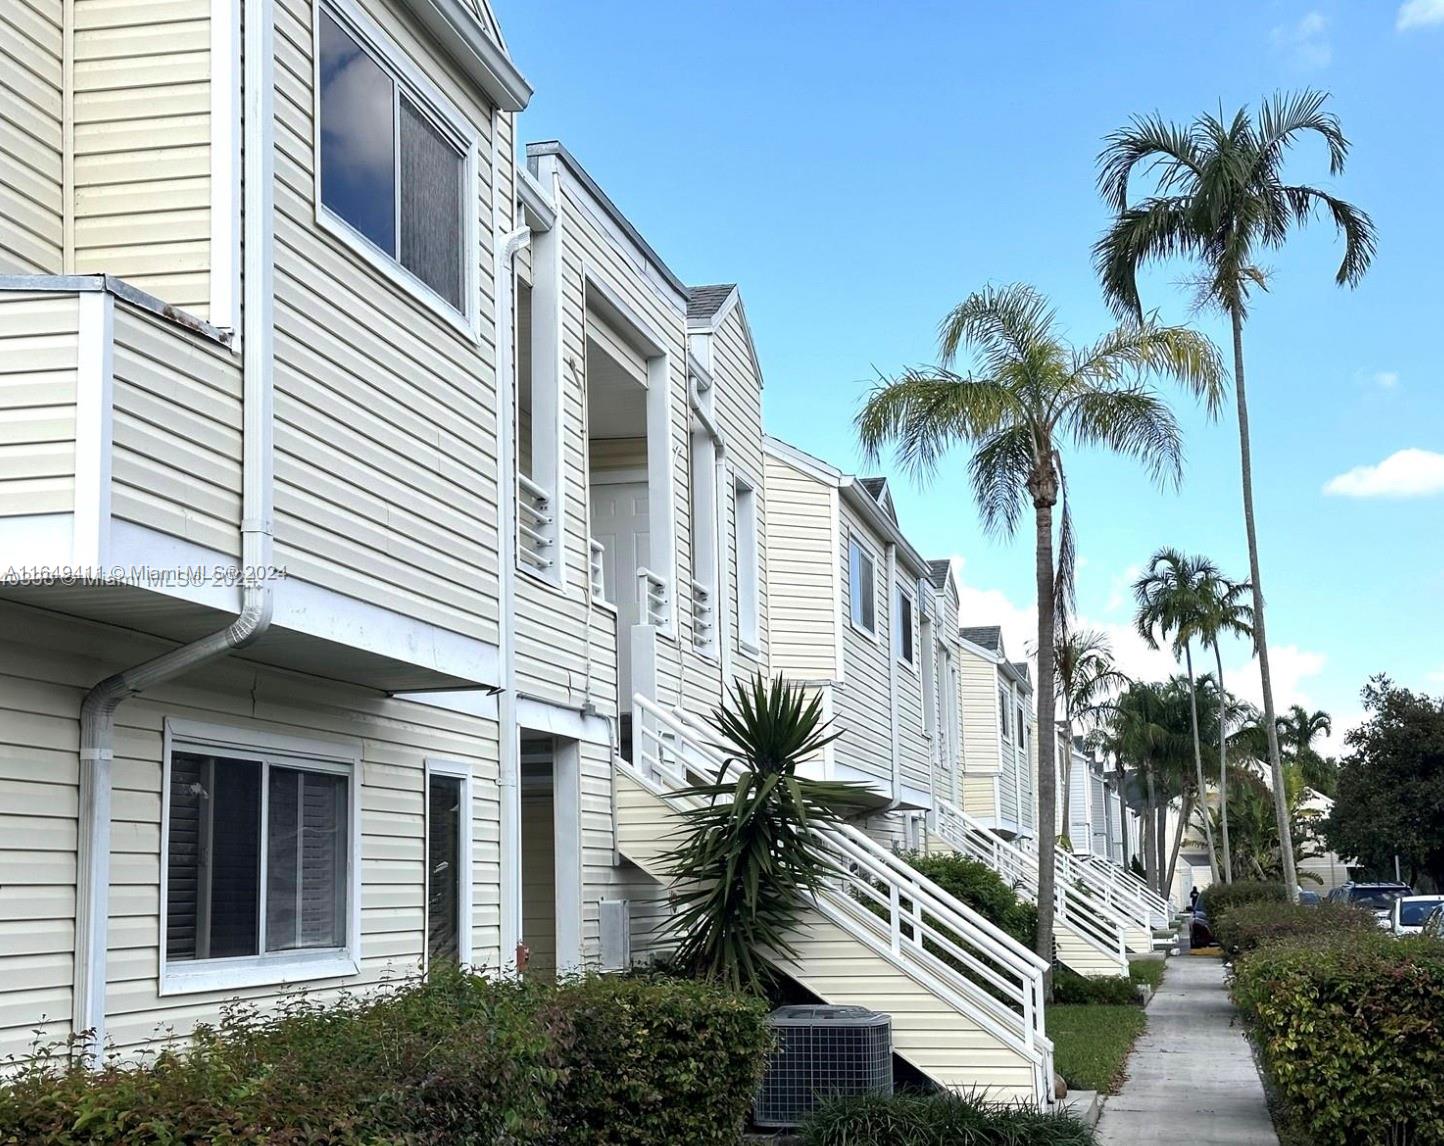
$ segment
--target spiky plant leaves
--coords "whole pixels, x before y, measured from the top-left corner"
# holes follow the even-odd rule
[[[679,843],[666,856],[669,873],[677,884],[675,913],[665,928],[677,943],[676,962],[700,977],[719,980],[735,989],[763,992],[774,977],[767,957],[796,958],[791,938],[804,911],[829,878],[839,874],[817,832],[839,823],[862,803],[862,785],[813,779],[797,774],[798,766],[840,735],[828,731],[820,698],[779,676],[769,681],[759,673],[750,681],[735,681],[729,701],[712,714],[725,762],[713,782],[684,789],[679,795],[700,801],[680,811]]]

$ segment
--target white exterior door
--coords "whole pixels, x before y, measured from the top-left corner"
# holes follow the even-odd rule
[[[631,481],[613,484],[598,484],[594,475],[591,496],[592,535],[604,546],[603,573],[607,598],[618,609],[618,686],[621,712],[630,711],[632,691],[630,664],[631,635],[632,627],[643,622],[639,595],[638,570],[649,565],[648,487],[646,481]]]

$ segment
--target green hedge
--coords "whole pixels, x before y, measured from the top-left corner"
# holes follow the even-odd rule
[[[1074,1005],[1139,1005],[1140,1001],[1137,985],[1131,978],[1119,976],[1085,977],[1064,966],[1055,967],[1053,975],[1053,999],[1056,1003]]]
[[[988,1104],[964,1095],[948,1094],[914,1095],[901,1094],[890,1097],[839,1098],[823,1103],[798,1131],[801,1146],[1030,1146],[1091,1146],[1096,1141],[1091,1130],[1069,1115],[1061,1113],[1044,1114],[1027,1107]]]
[[[1268,902],[1283,904],[1289,902],[1289,896],[1284,883],[1268,881],[1237,881],[1229,884],[1214,884],[1205,889],[1200,895],[1200,904],[1208,918],[1211,929],[1217,934],[1218,927],[1233,908],[1253,903]]]
[[[1444,1143],[1444,1025],[1444,945],[1432,939],[1397,939],[1377,934],[1272,941],[1249,952],[1237,964],[1233,995],[1249,1024],[1267,1072],[1301,1138],[1321,1146],[1350,1146],[1357,1143]]]
[[[734,1141],[770,1044],[765,1004],[689,983],[591,978],[556,987],[449,973],[324,1005],[293,995],[276,1014],[232,1006],[217,1026],[137,1067],[112,1064],[92,1075],[60,1054],[40,1054],[0,1091],[0,1143],[108,1144],[193,1143],[469,1144],[532,1143],[559,1146],[598,1142],[662,1143]],[[620,1121],[600,1131],[585,1119],[614,1116]]]
[[[914,852],[904,857],[910,865],[933,882],[1030,949],[1034,946],[1037,927],[1037,911],[1035,906],[1022,900],[1013,888],[995,871],[983,863],[955,854],[924,854]]]
[[[1244,954],[1268,942],[1292,938],[1327,937],[1336,934],[1374,935],[1380,931],[1372,912],[1345,904],[1327,903],[1311,906],[1274,902],[1254,902],[1233,906],[1218,923],[1210,922],[1221,949],[1232,955]]]

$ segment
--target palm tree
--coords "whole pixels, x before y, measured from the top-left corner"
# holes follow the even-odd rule
[[[1121,797],[1139,814],[1143,836],[1140,847],[1147,885],[1162,893],[1163,883],[1162,847],[1158,830],[1159,798],[1164,787],[1164,760],[1172,751],[1167,704],[1161,685],[1136,681],[1131,683],[1112,706],[1107,723],[1096,738],[1102,749],[1114,757],[1118,772]],[[1133,784],[1125,773],[1125,766],[1131,766]]]
[[[861,445],[872,460],[889,444],[918,479],[930,478],[945,455],[960,443],[973,445],[969,476],[985,530],[1009,536],[1015,532],[1028,502],[1034,507],[1039,729],[1055,728],[1054,621],[1059,586],[1072,585],[1073,539],[1062,459],[1062,447],[1098,445],[1137,459],[1156,482],[1177,484],[1182,474],[1182,433],[1168,405],[1146,382],[1152,376],[1173,378],[1215,411],[1221,401],[1224,373],[1218,350],[1196,331],[1139,320],[1126,322],[1089,345],[1074,347],[1062,340],[1054,311],[1036,289],[1017,284],[986,288],[969,296],[944,319],[940,328],[940,364],[880,380],[856,418]],[[1038,954],[1050,963],[1053,956],[1054,855],[1052,847],[1040,847]],[[1056,822],[1056,736],[1040,736],[1038,769],[1039,819],[1044,826]],[[960,374],[952,368],[961,350],[972,350],[977,371]],[[1062,498],[1056,565],[1054,512]]]
[[[1324,795],[1332,797],[1337,773],[1337,763],[1320,756],[1312,747],[1313,741],[1322,735],[1332,735],[1332,723],[1330,715],[1322,710],[1309,711],[1295,703],[1287,713],[1278,718],[1278,730],[1283,742],[1289,746],[1305,784]]]
[[[1151,262],[1186,255],[1202,263],[1201,297],[1226,313],[1231,323],[1244,509],[1254,613],[1254,639],[1259,661],[1284,876],[1292,894],[1297,893],[1296,867],[1289,839],[1281,760],[1274,725],[1274,708],[1254,510],[1251,451],[1244,367],[1243,330],[1252,291],[1267,286],[1259,256],[1282,246],[1293,226],[1302,226],[1323,210],[1344,238],[1344,252],[1335,280],[1341,285],[1358,285],[1372,260],[1376,241],[1373,223],[1363,211],[1319,188],[1284,183],[1282,165],[1293,144],[1312,134],[1327,145],[1331,176],[1342,173],[1350,146],[1336,117],[1324,110],[1327,94],[1307,90],[1292,96],[1277,94],[1263,103],[1255,118],[1241,108],[1227,124],[1221,117],[1206,113],[1187,125],[1171,124],[1158,115],[1137,118],[1109,136],[1100,158],[1099,188],[1117,218],[1093,250],[1104,293],[1117,312],[1138,319],[1144,314],[1137,283],[1138,269]],[[1130,177],[1141,164],[1154,177],[1155,193],[1135,204],[1130,202]]]
[[[1233,876],[1228,809],[1227,721],[1230,701],[1225,687],[1220,638],[1226,636],[1252,636],[1253,608],[1242,599],[1251,590],[1247,582],[1235,582],[1221,576],[1212,576],[1200,586],[1205,608],[1199,627],[1199,636],[1205,647],[1211,647],[1215,656],[1218,689],[1219,817],[1221,832],[1223,877],[1225,882],[1232,882]]]
[[[1154,553],[1145,572],[1135,581],[1134,591],[1137,604],[1136,629],[1152,649],[1160,647],[1156,635],[1171,641],[1175,658],[1182,656],[1186,665],[1195,777],[1199,799],[1204,801],[1206,789],[1203,770],[1197,707],[1197,693],[1191,652],[1193,641],[1201,636],[1208,609],[1204,585],[1219,576],[1216,568],[1206,558],[1187,556],[1177,550],[1165,547]],[[1206,818],[1204,824],[1211,869],[1214,880],[1220,879],[1220,864],[1210,823]]]
[[[1105,709],[1110,698],[1128,684],[1128,678],[1114,667],[1111,643],[1102,630],[1088,629],[1075,632],[1059,632],[1054,654],[1058,696],[1063,712],[1062,728],[1065,751],[1070,757],[1064,767],[1061,812],[1064,842],[1071,849],[1072,844],[1069,838],[1071,787],[1071,754],[1075,724],[1080,720],[1095,718]]]

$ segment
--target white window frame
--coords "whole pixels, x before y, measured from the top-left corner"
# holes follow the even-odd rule
[[[699,655],[714,661],[719,658],[722,636],[720,632],[720,562],[717,543],[720,494],[717,478],[717,445],[705,429],[697,425],[689,434],[688,476],[690,545],[692,576],[688,587],[693,609],[693,647]],[[711,632],[707,635],[695,625],[700,610],[696,597],[700,588],[710,599]]]
[[[480,341],[479,248],[477,237],[480,134],[460,111],[389,36],[351,0],[317,0],[312,9],[313,194],[316,224],[400,289],[473,341]],[[461,212],[462,278],[460,311],[387,252],[383,251],[322,202],[321,75],[321,20],[323,12],[334,18],[393,83],[393,131],[400,135],[399,103],[402,92],[435,129],[461,153],[463,163]],[[399,212],[400,172],[398,161],[396,173]]]
[[[880,637],[878,633],[877,578],[877,562],[868,551],[857,534],[850,531],[848,539],[848,573],[849,599],[848,618],[851,628],[880,644]],[[872,598],[872,628],[868,627],[858,620],[858,596],[852,591],[855,563],[859,557],[866,562],[871,572]]]
[[[166,718],[163,731],[159,904],[159,996],[168,996],[349,977],[358,974],[361,958],[361,849],[362,783],[360,743],[306,738],[256,729]],[[346,859],[346,943],[344,947],[266,953],[264,892],[267,878],[268,847],[260,848],[258,936],[259,955],[196,960],[168,960],[166,939],[168,900],[171,762],[175,751],[191,751],[262,763],[261,814],[263,830],[267,822],[269,766],[345,776],[348,781],[348,853]]]
[[[757,488],[743,477],[735,477],[734,482],[734,541],[736,558],[739,644],[743,651],[757,656],[761,650],[761,554]]]
[[[914,670],[918,668],[917,646],[918,642],[917,623],[917,603],[915,595],[908,592],[903,583],[899,582],[895,584],[893,608],[893,633],[896,644],[896,656],[898,663]],[[907,632],[903,628],[903,615],[905,611],[901,605],[905,600],[907,604]],[[911,657],[904,655],[904,648],[911,648]]]
[[[474,781],[472,766],[465,761],[427,757],[424,762],[424,808],[425,822],[423,850],[426,878],[423,887],[423,917],[422,950],[423,963],[429,968],[430,959],[429,946],[429,848],[432,825],[430,810],[430,783],[433,776],[460,779],[462,788],[462,805],[465,810],[463,828],[460,834],[461,853],[459,887],[460,900],[458,918],[458,957],[462,967],[472,964],[474,915],[474,832],[475,828]]]
[[[1012,698],[1010,692],[1000,685],[998,691],[1000,710],[1000,728],[1003,741],[1010,744],[1014,741],[1012,725],[1013,721],[1012,714]]]

